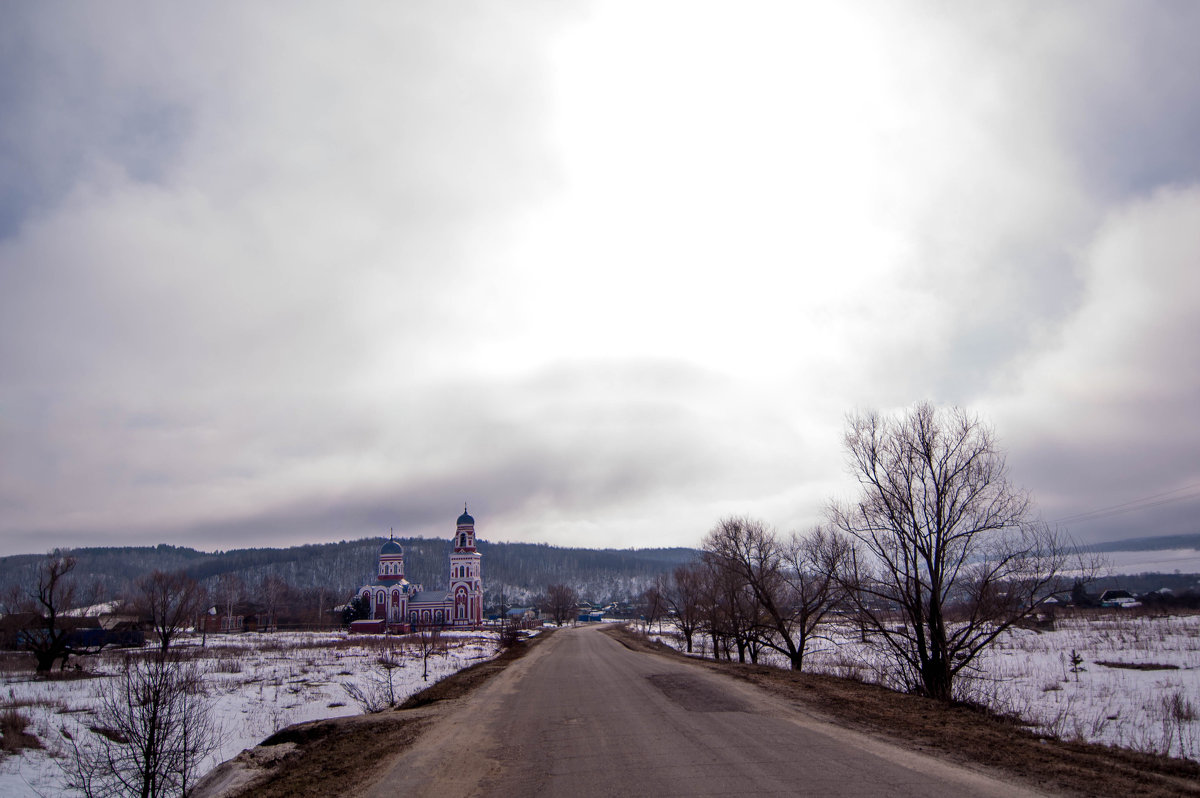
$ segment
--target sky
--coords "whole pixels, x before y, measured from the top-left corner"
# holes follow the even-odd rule
[[[721,516],[746,513],[787,531],[821,524],[828,503],[855,495],[842,444],[848,413],[872,409],[894,415],[922,401],[968,409],[996,430],[1013,482],[1031,491],[1040,515],[1083,542],[1200,532],[1200,80],[1200,5],[1189,2],[924,2],[512,2],[506,3],[6,4],[0,16],[0,555],[88,545],[280,546],[374,536],[449,536],[465,501],[483,539],[595,547],[695,546]]]

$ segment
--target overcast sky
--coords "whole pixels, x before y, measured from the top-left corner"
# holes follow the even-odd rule
[[[212,4],[5,4],[0,23],[0,555],[58,546],[173,543],[208,549],[295,544],[382,535],[449,535],[466,500],[485,539],[612,547],[694,545],[721,515],[751,513],[785,530],[811,528],[831,498],[852,496],[841,443],[847,412],[872,408],[893,413],[923,400],[969,408],[996,427],[1015,481],[1031,490],[1044,516],[1084,541],[1200,531],[1200,46],[1200,4],[1188,2],[545,3]],[[1133,502],[1131,512],[1077,516]]]

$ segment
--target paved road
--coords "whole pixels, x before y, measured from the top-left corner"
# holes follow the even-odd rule
[[[761,689],[688,662],[630,650],[595,627],[561,630],[441,718],[421,740],[397,759],[369,796],[568,796],[572,798],[611,796],[809,795],[814,796],[1023,796],[1031,793],[983,775],[819,721]]]

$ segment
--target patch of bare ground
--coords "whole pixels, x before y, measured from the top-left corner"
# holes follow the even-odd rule
[[[764,666],[696,660],[767,689],[843,726],[888,738],[894,742],[959,763],[1003,772],[1013,779],[1045,792],[1064,795],[1157,798],[1168,796],[1200,796],[1200,764],[1189,760],[1168,758],[1114,747],[1056,740],[1034,733],[1015,720],[969,705],[945,705],[920,696],[897,693],[878,686],[830,676],[793,672]],[[620,625],[606,630],[628,647],[679,657],[686,655]]]
[[[0,758],[5,754],[18,752],[23,749],[39,749],[43,747],[38,738],[27,731],[31,721],[14,707],[8,707],[0,711]]]
[[[372,781],[379,766],[393,758],[396,753],[411,745],[440,713],[440,703],[465,696],[519,658],[549,633],[512,645],[494,659],[478,663],[449,676],[414,695],[395,710],[298,724],[283,729],[208,774],[189,795],[201,798],[321,798],[332,794],[351,795]]]

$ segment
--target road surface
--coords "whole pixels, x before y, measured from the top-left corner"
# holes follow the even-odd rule
[[[373,798],[397,796],[541,796],[577,798],[596,796],[875,796],[1027,796],[1036,794],[976,772],[823,722],[759,688],[689,661],[630,650],[594,626],[560,630],[451,710],[389,766],[367,794]]]

